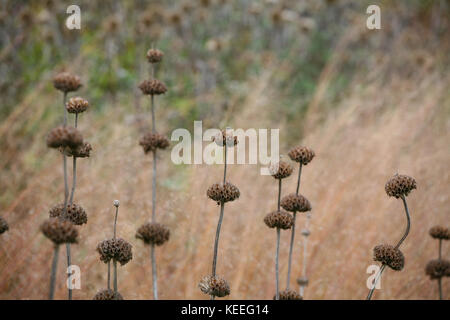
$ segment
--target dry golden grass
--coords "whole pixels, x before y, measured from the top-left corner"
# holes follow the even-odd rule
[[[327,104],[326,86],[339,69],[326,67],[306,121],[308,130],[303,141],[297,141],[314,149],[316,157],[303,171],[301,191],[312,203],[313,212],[307,271],[311,284],[306,290],[305,299],[364,299],[368,293],[366,268],[372,263],[372,249],[376,244],[398,242],[406,225],[401,201],[390,198],[384,193],[384,183],[396,172],[413,176],[419,186],[408,198],[412,219],[411,233],[401,248],[406,258],[405,270],[398,272],[387,270],[382,279],[382,290],[375,293],[375,299],[437,299],[437,283],[426,278],[424,271],[427,261],[437,257],[437,243],[427,235],[430,226],[449,223],[450,142],[450,76],[434,64],[434,56],[427,56],[427,64],[415,68],[411,77],[389,71],[393,59],[387,57],[368,74],[361,74],[355,79],[346,97],[331,111],[324,112],[320,107]],[[80,244],[73,246],[73,260],[82,270],[82,290],[74,290],[74,299],[90,299],[106,284],[106,265],[100,262],[95,249],[98,242],[111,235],[113,219],[113,198],[121,201],[117,234],[133,244],[133,261],[119,269],[119,290],[126,299],[151,299],[150,249],[134,238],[136,228],[151,217],[151,157],[145,157],[138,144],[139,134],[132,117],[116,105],[107,115],[81,114],[80,128],[94,148],[91,159],[79,161],[78,186],[74,201],[88,210],[89,223],[80,228]],[[0,161],[2,185],[7,190],[3,196],[1,213],[10,222],[10,231],[0,237],[0,299],[46,299],[48,291],[52,244],[37,230],[52,205],[62,200],[63,184],[58,153],[45,149],[44,134],[58,121],[53,117],[43,119],[45,103],[54,99],[57,94],[37,87],[0,126],[5,152]],[[171,241],[157,249],[160,299],[207,299],[197,287],[199,280],[210,272],[214,236],[219,210],[216,204],[205,196],[211,183],[220,182],[223,166],[174,166],[170,161],[170,152],[161,152],[158,171],[157,218],[171,228]],[[259,176],[259,167],[247,165],[230,165],[227,179],[240,188],[241,198],[226,205],[218,258],[218,273],[229,281],[231,289],[230,299],[272,299],[275,289],[274,272],[275,232],[264,225],[262,217],[276,207],[277,184],[271,177]],[[279,127],[282,141],[290,134],[282,130],[285,125],[272,120],[277,93],[270,90],[270,80],[277,68],[270,68],[250,85],[252,89],[243,105],[240,117],[234,121],[234,127]],[[280,281],[283,289],[286,276],[289,232],[282,232]],[[56,298],[65,299],[65,252],[61,249]],[[38,126],[31,149],[20,150],[20,131]],[[301,269],[301,237],[298,232],[294,250],[292,277],[294,282]],[[294,174],[283,183],[283,194],[294,191],[296,183]],[[450,282],[443,280],[444,297],[450,297]],[[450,248],[445,242],[443,256],[449,258]],[[286,154],[289,146],[282,144],[281,153]],[[299,215],[298,226],[304,224],[304,217]],[[40,106],[32,103],[40,97]],[[406,53],[412,56],[419,51]]]

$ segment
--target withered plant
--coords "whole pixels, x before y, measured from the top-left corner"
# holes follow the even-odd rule
[[[442,240],[450,240],[450,231],[448,228],[441,226],[434,226],[428,231],[431,237],[438,240],[438,259],[432,260],[428,262],[425,269],[425,273],[429,276],[431,280],[437,280],[438,284],[438,289],[439,299],[443,301],[442,280],[443,277],[450,277],[450,261],[446,259],[442,259]]]

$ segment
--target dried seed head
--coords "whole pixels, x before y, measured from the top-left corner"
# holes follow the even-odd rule
[[[60,126],[51,130],[47,137],[46,142],[48,147],[53,148],[65,147],[76,148],[83,144],[83,138],[80,132],[76,128],[67,126]]]
[[[6,220],[2,217],[0,217],[0,234],[2,234],[8,230],[9,230],[9,226]]]
[[[78,158],[85,158],[90,157],[90,152],[92,151],[92,147],[90,143],[86,142],[83,142],[82,144],[74,148],[72,147],[59,147],[59,151],[69,157],[73,157],[74,156]]]
[[[440,226],[433,226],[429,231],[430,236],[436,239],[447,240],[449,240],[450,238],[450,232],[448,228]]]
[[[208,295],[210,295],[218,297],[224,297],[230,294],[230,288],[226,280],[218,276],[212,277],[214,276],[206,276],[200,281],[199,286],[200,290],[204,293]]]
[[[53,84],[55,88],[63,92],[69,92],[78,90],[82,85],[79,77],[66,72],[63,72],[56,75],[53,80]]]
[[[89,106],[89,102],[86,100],[80,97],[73,97],[69,99],[69,100],[66,104],[66,108],[69,113],[73,113],[77,114],[86,111]]]
[[[385,186],[385,190],[388,196],[392,196],[396,198],[400,198],[402,196],[406,196],[414,189],[416,189],[416,182],[414,178],[404,175],[400,175],[396,174],[388,181],[387,182]]]
[[[147,59],[149,63],[157,63],[161,62],[164,55],[163,52],[157,49],[151,49],[147,51]]]
[[[123,265],[129,262],[132,258],[132,246],[128,242],[123,239],[119,238],[111,239],[104,240],[98,244],[97,249],[100,255],[100,260],[106,263],[112,260],[116,261]]]
[[[66,216],[63,218],[68,220],[71,222],[75,225],[81,225],[87,223],[87,215],[84,209],[80,206],[76,204],[69,204],[68,206],[67,204]],[[49,214],[50,218],[64,217],[63,216],[64,212],[64,204],[62,203],[56,205],[50,209]]]
[[[292,215],[285,211],[281,210],[282,211],[275,211],[270,213],[265,216],[264,221],[266,225],[270,228],[280,228],[285,230],[291,228],[293,224],[294,220]]]
[[[96,293],[96,294],[93,299],[94,300],[123,300],[123,298],[121,294],[119,292],[115,293],[114,290],[108,289],[103,289]]]
[[[309,201],[303,196],[299,194],[292,193],[282,198],[281,203],[282,208],[288,211],[293,212],[304,212],[309,211],[311,210],[311,206]]]
[[[157,149],[166,149],[169,145],[170,144],[168,139],[163,135],[158,133],[147,133],[139,140],[139,144],[142,146],[145,153],[146,154],[151,151],[153,152]]]
[[[381,244],[375,247],[374,250],[374,261],[378,261],[389,266],[392,270],[399,271],[403,269],[405,260],[402,252],[394,247],[390,245]]]
[[[69,221],[56,218],[49,218],[42,224],[40,228],[44,235],[56,244],[69,243],[76,243],[77,241],[78,232],[74,225]]]
[[[225,182],[225,184],[221,183],[216,183],[209,187],[207,191],[207,196],[211,199],[217,202],[218,204],[233,201],[238,198],[239,198],[240,194],[240,192],[238,188],[234,185],[228,182]]]
[[[308,286],[309,282],[309,279],[306,277],[301,277],[297,279],[297,284],[304,287]]]
[[[153,244],[159,246],[163,244],[169,240],[170,234],[170,230],[165,226],[159,223],[147,223],[138,228],[136,235],[136,238],[143,240],[145,244]]]
[[[283,179],[290,176],[293,170],[293,167],[288,163],[284,161],[281,160],[278,162],[270,165],[269,170],[270,174],[276,179]]]
[[[315,155],[314,151],[306,147],[295,147],[290,150],[288,154],[291,160],[301,163],[302,165],[306,165],[313,159]]]
[[[232,147],[238,144],[238,139],[236,135],[235,137],[233,130],[231,129],[224,129],[219,133],[215,136],[213,137],[213,141],[219,146],[224,146],[224,142],[225,143],[227,147]]]
[[[285,289],[287,290],[281,291],[279,293],[279,300],[303,300],[303,299],[296,291],[289,289]],[[274,300],[276,299],[276,295],[274,295]]]
[[[450,277],[450,261],[446,260],[436,259],[437,260],[432,260],[427,263],[425,270],[426,275],[430,276],[430,279],[439,279],[443,277]]]
[[[164,83],[156,79],[151,79],[153,80],[144,80],[139,86],[143,94],[150,95],[157,95],[164,94],[167,90],[167,88]]]

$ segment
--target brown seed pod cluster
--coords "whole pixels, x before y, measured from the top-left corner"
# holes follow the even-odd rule
[[[82,144],[74,148],[70,147],[61,147],[59,148],[60,152],[64,153],[66,156],[71,157],[83,158],[90,157],[90,152],[92,151],[92,147],[90,143],[86,142],[83,142]]]
[[[213,141],[219,146],[224,146],[224,142],[225,143],[227,147],[232,147],[238,144],[238,137],[234,135],[233,130],[229,129],[224,129],[219,133],[213,137]]]
[[[63,72],[56,75],[53,80],[53,84],[56,89],[66,93],[78,90],[82,85],[81,82],[80,77],[71,74],[67,72]]]
[[[433,226],[429,231],[430,236],[436,239],[445,240],[449,240],[450,238],[450,231],[448,228],[440,226]]]
[[[291,160],[301,163],[302,165],[306,165],[313,159],[315,155],[314,151],[306,147],[299,146],[301,147],[296,147],[291,149],[288,154]]]
[[[107,264],[110,260],[114,260],[118,262],[123,265],[129,262],[132,258],[132,246],[128,242],[121,238],[117,238],[111,239],[104,240],[98,244],[97,249],[100,255],[100,260]]]
[[[77,243],[78,232],[74,225],[69,221],[56,218],[50,218],[45,221],[41,226],[41,230],[46,237],[56,244],[69,243]]]
[[[47,136],[46,142],[48,147],[53,148],[65,147],[76,148],[83,144],[83,138],[80,132],[76,128],[68,126],[58,126],[50,131],[50,132]]]
[[[163,135],[158,133],[153,133],[149,132],[151,133],[147,133],[139,140],[139,144],[142,146],[145,153],[146,154],[151,151],[153,152],[157,149],[166,149],[169,145],[170,144],[168,139]]]
[[[86,100],[80,97],[73,97],[69,99],[69,100],[66,104],[66,108],[69,113],[72,113],[77,114],[86,111],[89,106],[89,102]]]
[[[157,63],[161,62],[164,55],[163,52],[157,49],[149,49],[147,52],[147,59],[149,63]]]
[[[93,300],[123,300],[123,298],[121,294],[119,292],[115,293],[114,290],[108,289],[103,289],[96,293],[96,294],[93,298]]]
[[[399,198],[402,196],[406,196],[414,189],[416,189],[416,182],[414,178],[404,175],[399,175],[397,174],[394,176],[388,181],[387,182],[385,186],[385,190],[388,196],[393,196],[391,197]]]
[[[426,266],[425,271],[426,275],[430,276],[430,279],[439,279],[443,277],[450,277],[450,261],[446,260],[437,259],[435,260],[430,260]]]
[[[167,92],[167,88],[164,83],[156,79],[151,79],[153,80],[144,80],[139,86],[143,94],[150,95],[158,95],[163,94]]]
[[[238,198],[239,198],[240,194],[240,192],[238,188],[234,185],[228,182],[225,182],[225,184],[221,183],[216,183],[209,187],[207,191],[207,196],[211,199],[217,202],[218,204],[233,201]]]
[[[276,179],[283,179],[290,176],[293,171],[293,166],[286,162],[282,160],[278,162],[273,164],[269,167],[269,171],[272,176]]]
[[[163,244],[169,240],[170,234],[170,230],[165,226],[159,223],[147,223],[138,228],[136,235],[136,238],[143,240],[145,244],[153,244],[159,246]]]
[[[311,210],[311,206],[309,201],[303,196],[299,194],[292,193],[282,198],[281,202],[280,203],[282,208],[286,210],[286,211],[295,212],[304,212],[309,211]]]
[[[0,217],[0,234],[2,234],[8,230],[9,230],[9,226],[6,220],[2,217]]]
[[[214,276],[206,276],[200,281],[199,286],[200,290],[204,293],[208,295],[210,295],[218,297],[224,297],[230,294],[230,288],[226,280],[218,276],[212,277]]]
[[[399,271],[403,269],[405,260],[403,253],[399,249],[394,247],[390,245],[383,244],[375,247],[374,250],[374,261],[378,261],[389,266],[392,270]]]
[[[306,277],[301,277],[297,279],[297,284],[301,286],[308,286],[309,282],[309,279]]]
[[[279,300],[303,300],[303,299],[296,291],[289,289],[285,289],[287,290],[281,291],[279,293]],[[275,294],[273,300],[277,299],[276,298],[276,295]]]
[[[80,206],[76,204],[69,204],[67,206],[65,219],[69,220],[71,222],[75,225],[81,225],[87,223],[87,215],[85,210]],[[50,209],[49,214],[51,218],[61,217],[63,214],[64,204],[61,203],[56,205]]]
[[[270,213],[265,216],[264,221],[266,225],[270,228],[278,228],[286,230],[287,229],[291,228],[294,222],[294,220],[292,215],[285,211],[281,210],[282,211],[275,211]]]

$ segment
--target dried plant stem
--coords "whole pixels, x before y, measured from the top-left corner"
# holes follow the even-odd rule
[[[280,207],[281,191],[282,183],[282,179],[278,179],[279,181],[279,188],[278,197],[277,210],[280,211]]]
[[[155,133],[156,131],[156,127],[155,112],[155,108],[154,95],[151,95],[151,108],[152,124],[152,132]]]
[[[439,299],[442,300],[443,300],[442,283],[442,277],[439,277],[438,279],[438,283]],[[442,257],[442,239],[439,239],[439,249],[438,255],[440,261]]]
[[[439,239],[439,250],[438,248],[439,252],[438,254],[439,260],[441,260],[442,254],[442,239]]]
[[[114,259],[113,261],[114,277],[114,291],[117,296],[118,289],[117,280],[117,263]]]
[[[306,277],[307,256],[307,248],[308,238],[306,235],[303,242],[303,252],[302,271],[302,277]],[[308,213],[306,222],[305,227],[306,230],[309,230],[311,215],[312,214]],[[305,286],[301,284],[300,289],[300,296],[302,296],[303,298],[304,294]]]
[[[276,300],[279,300],[279,256],[280,238],[280,228],[277,228],[277,237],[276,250],[275,263],[276,281]]]
[[[152,222],[156,222],[156,183],[157,165],[157,161],[156,150],[154,150],[153,153],[153,165],[152,184]]]
[[[297,212],[293,211],[293,224],[291,230],[290,246],[289,249],[288,264],[287,281],[286,288],[289,289],[290,285],[291,268],[292,262],[292,257],[293,247],[295,236],[296,216]],[[301,177],[302,163],[300,163],[299,166],[299,170],[297,184],[296,193],[298,196],[299,190]]]
[[[64,117],[64,121],[63,123],[65,127],[67,124],[67,114],[68,112],[66,108],[67,92],[64,92],[63,99],[63,103]]]
[[[225,142],[224,151],[224,169],[223,184],[225,184],[226,180],[227,163],[227,147]]]
[[[107,276],[107,288],[109,291],[110,287],[110,260],[107,265],[108,267],[107,266],[108,271]]]
[[[71,248],[70,243],[66,243],[67,261],[67,269],[68,273],[67,276],[69,280],[70,278],[69,268],[71,265]],[[72,300],[72,294],[71,283],[68,282],[68,299],[71,300]]]
[[[151,246],[151,256],[152,270],[153,288],[153,294],[154,300],[158,300],[158,296],[157,279],[156,259],[155,254],[155,246],[153,243]]]
[[[77,161],[77,157],[73,156],[73,167],[72,188],[70,196],[69,204],[73,204],[73,200],[76,186],[77,166],[76,168]]]
[[[78,113],[76,113],[75,116],[75,120],[74,124],[75,128],[77,128],[78,120]]]
[[[117,238],[116,237],[116,228],[117,224],[118,212],[118,205],[116,208],[114,223],[113,232],[113,239]]]
[[[59,245],[55,245],[54,250],[54,254],[52,264],[51,274],[50,283],[49,299],[52,300],[54,299],[55,286],[56,282],[56,274],[58,261],[59,249]]]
[[[402,237],[399,241],[395,247],[395,249],[398,249],[408,235],[410,230],[410,216],[405,196],[403,194],[401,197],[404,205],[407,222],[406,230],[405,231]],[[367,297],[367,300],[370,300],[372,296],[375,289],[377,283],[381,277],[382,272],[383,272],[386,266],[387,265],[383,264],[382,265],[375,279],[372,287]]]

